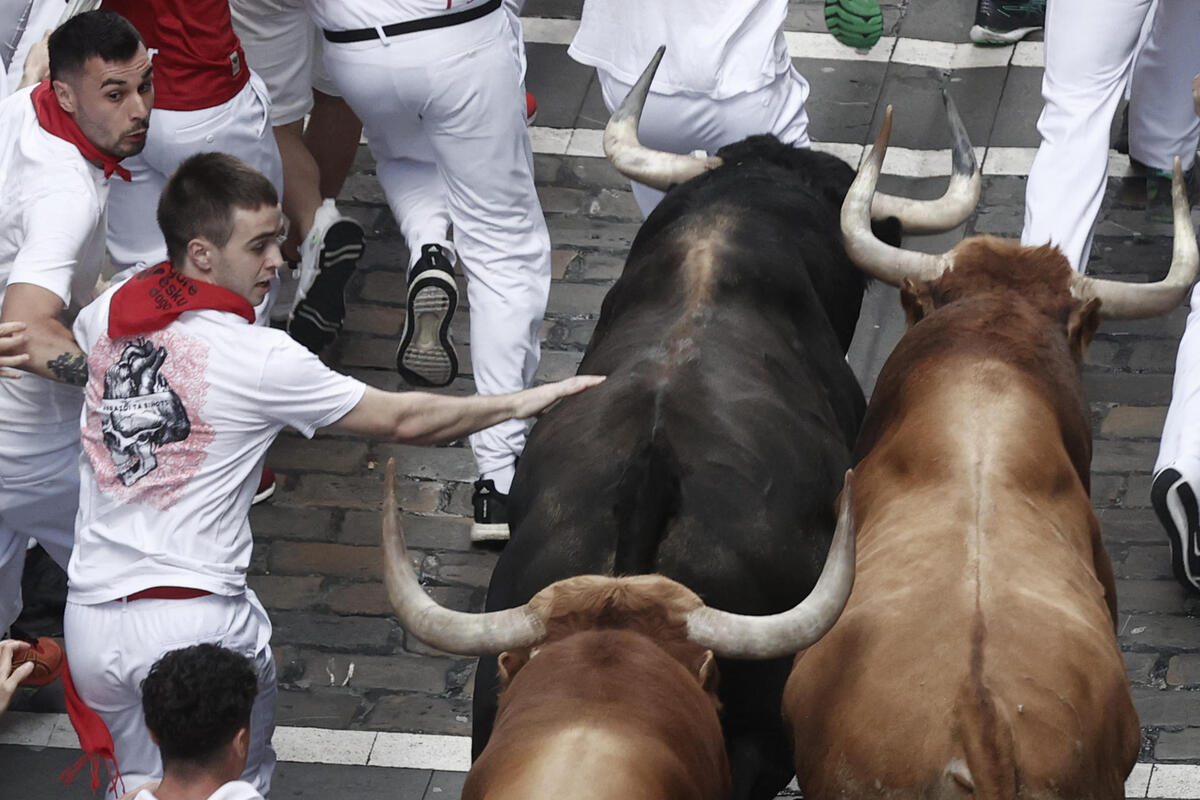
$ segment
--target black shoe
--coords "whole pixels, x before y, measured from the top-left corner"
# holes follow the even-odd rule
[[[1007,45],[1019,41],[1032,32],[1043,28],[1045,23],[1045,8],[1046,0],[979,0],[974,24],[969,33],[970,40],[976,44],[993,45]]]
[[[1181,585],[1200,593],[1200,507],[1193,489],[1177,470],[1168,467],[1158,474],[1152,482],[1151,499],[1155,511],[1168,536],[1174,575]]]
[[[450,332],[450,326],[457,303],[457,288],[454,280],[453,267],[444,249],[437,245],[425,245],[409,279],[407,306],[404,328],[396,356],[397,371],[411,386],[442,387],[451,383],[457,375],[458,362]]]
[[[314,231],[309,237],[320,237],[305,245],[311,248],[316,270],[306,269],[307,265],[302,263],[296,291],[297,296],[288,326],[291,336],[313,352],[318,354],[337,337],[341,330],[345,315],[345,289],[364,251],[364,232],[360,224],[350,217],[334,216],[327,227]]]
[[[480,479],[475,482],[472,503],[474,510],[474,520],[470,533],[470,540],[475,543],[488,542],[504,542],[509,540],[510,534],[507,509],[508,495],[499,493],[491,479]]]

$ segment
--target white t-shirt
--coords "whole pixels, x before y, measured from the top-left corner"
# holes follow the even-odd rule
[[[787,12],[788,0],[585,0],[580,25],[567,53],[578,62],[596,67],[630,86],[635,83],[661,44],[667,48],[651,89],[658,94],[702,94],[717,100],[762,88],[792,66],[782,28]]]
[[[239,780],[224,784],[215,792],[209,796],[208,800],[264,800],[251,784]],[[157,796],[147,789],[142,789],[133,800],[158,800]]]
[[[0,102],[0,215],[0,303],[10,283],[29,283],[56,294],[65,304],[68,324],[82,306],[89,302],[103,262],[108,181],[101,170],[86,161],[75,146],[45,131],[38,122],[31,98],[31,86]],[[0,380],[0,428],[21,433],[34,433],[78,418],[82,397],[79,388],[25,373],[20,380]]]
[[[55,29],[67,5],[60,0],[0,0],[0,66],[5,66],[7,75],[0,74],[0,99],[14,92],[22,79],[25,61],[32,46],[41,39],[47,29]],[[17,29],[27,11],[23,31]],[[9,59],[5,65],[5,56]]]
[[[161,331],[111,340],[107,333],[109,309],[116,286],[79,314],[74,327],[75,338],[88,357],[89,375],[82,423],[81,488],[75,546],[68,568],[70,601],[86,604],[102,603],[155,586],[182,586],[230,596],[243,593],[252,545],[248,514],[267,449],[283,427],[291,426],[307,436],[345,416],[361,399],[366,385],[330,369],[283,331],[250,324],[234,313],[213,310],[187,311]]]
[[[485,4],[488,0],[308,0],[309,10],[317,26],[326,30],[353,30],[406,22],[461,12]]]

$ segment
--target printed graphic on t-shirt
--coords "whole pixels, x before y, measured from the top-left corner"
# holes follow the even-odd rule
[[[104,392],[100,413],[104,441],[111,455],[118,477],[128,487],[158,467],[156,453],[159,447],[186,439],[190,432],[190,422],[185,408],[161,371],[168,354],[164,347],[156,347],[143,338],[126,345],[120,359],[105,371]]]
[[[202,417],[208,393],[206,374],[209,356],[208,346],[193,337],[162,329],[144,337],[123,337],[114,341],[103,335],[89,354],[89,381],[85,393],[87,411],[81,436],[100,491],[127,503],[138,502],[163,510],[174,503],[197,472],[214,437],[214,430]]]

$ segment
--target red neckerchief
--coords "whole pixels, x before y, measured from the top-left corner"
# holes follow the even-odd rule
[[[96,792],[100,785],[99,769],[102,764],[107,767],[109,778],[109,788],[112,794],[119,795],[124,792],[124,783],[115,758],[112,736],[103,719],[80,698],[73,682],[68,663],[64,657],[62,674],[68,716],[78,736],[83,756],[60,775],[60,782],[70,784],[84,767],[90,766],[92,793]]]
[[[60,107],[49,80],[45,80],[34,89],[31,95],[36,115],[41,127],[51,134],[60,138],[76,146],[82,156],[90,162],[97,162],[103,167],[105,179],[115,173],[128,183],[131,179],[130,172],[118,164],[121,159],[100,151],[82,132],[73,118]]]
[[[178,273],[168,261],[143,270],[126,281],[113,295],[110,306],[108,332],[110,339],[153,332],[164,328],[185,312],[208,309],[235,313],[251,323],[255,321],[255,311],[246,299],[230,290],[214,284],[193,280]]]

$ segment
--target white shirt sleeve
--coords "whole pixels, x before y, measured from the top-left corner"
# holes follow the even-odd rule
[[[208,800],[263,800],[262,796],[257,792],[251,784],[239,780],[225,783],[215,792],[209,796]]]
[[[282,425],[291,426],[310,439],[318,429],[338,421],[357,405],[365,393],[366,385],[360,381],[332,370],[303,346],[289,338],[285,334],[280,343],[273,346],[264,361],[262,374],[257,388],[261,405],[268,418]]]
[[[81,186],[77,191],[59,190],[38,197],[23,213],[23,236],[7,284],[26,283],[38,286],[54,293],[68,307],[71,303],[71,286],[82,252],[95,230],[101,217],[101,212],[95,205],[87,188]],[[80,298],[80,304],[85,303],[91,298]]]

